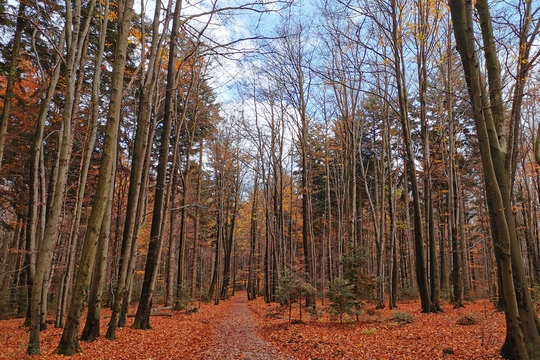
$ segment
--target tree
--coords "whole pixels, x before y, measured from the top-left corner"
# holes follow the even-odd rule
[[[304,24],[296,24],[289,19],[286,25],[289,29],[282,29],[291,33],[282,35],[282,41],[280,48],[276,50],[281,59],[286,59],[280,70],[280,75],[283,79],[286,91],[286,99],[293,108],[295,113],[289,116],[294,120],[297,139],[296,147],[300,158],[299,164],[300,180],[300,191],[302,195],[302,241],[304,270],[307,282],[311,283],[314,279],[313,235],[312,206],[312,179],[309,160],[312,154],[309,145],[309,139],[310,117],[308,113],[308,107],[310,88],[309,64],[313,55],[309,49],[306,36],[306,29]],[[307,299],[306,306],[310,306],[314,303],[313,299]]]
[[[510,184],[512,174],[507,165],[513,155],[512,151],[507,151],[504,131],[505,115],[503,104],[501,75],[489,5],[486,0],[481,0],[476,3],[476,9],[480,22],[489,92],[484,91],[485,82],[476,48],[472,4],[461,0],[451,0],[449,4],[451,11],[454,34],[467,82],[479,144],[485,178],[495,250],[498,254],[507,328],[506,339],[500,353],[504,358],[521,359],[536,358],[540,350],[539,322],[525,280],[520,248],[516,232],[514,215],[512,211]],[[515,123],[509,128],[513,131],[519,124]]]
[[[133,10],[133,0],[128,0],[125,4],[120,18],[111,89],[105,136],[105,141],[100,166],[98,183],[84,240],[79,267],[65,328],[56,351],[58,354],[73,355],[81,350],[78,341],[80,320],[87,302],[90,285],[90,278],[92,274],[102,227],[109,199],[112,194],[111,188],[114,184],[114,172],[116,160],[123,84],[127,45],[131,24],[131,18]]]
[[[100,31],[100,35],[95,58],[91,98],[92,106],[91,111],[92,111],[88,125],[90,131],[86,140],[80,171],[78,183],[78,191],[76,196],[74,212],[75,218],[70,230],[70,241],[68,253],[68,260],[67,271],[64,273],[63,282],[56,319],[55,326],[61,329],[64,325],[64,318],[74,272],[76,259],[75,258],[78,240],[78,231],[81,221],[84,196],[93,151],[97,135],[97,130],[100,110],[99,105],[99,99],[102,73],[101,66],[104,56],[104,50],[107,32],[107,28],[109,13],[109,3],[107,0],[102,10],[103,20],[98,24]],[[80,69],[79,82],[80,84],[84,78],[83,69]]]
[[[11,58],[9,64],[5,94],[3,98],[3,105],[2,115],[0,119],[0,170],[2,167],[2,163],[4,156],[4,151],[11,112],[12,102],[14,94],[14,86],[16,81],[17,73],[21,50],[23,33],[26,25],[25,14],[25,10],[27,5],[26,1],[20,1],[18,11],[16,23],[16,27],[11,50]]]
[[[340,323],[343,323],[343,314],[358,315],[355,302],[353,290],[354,285],[345,280],[337,278],[330,285],[329,291],[328,295],[331,302],[329,309],[331,313],[339,315]]]
[[[388,56],[382,54],[383,60],[390,63],[394,78],[397,94],[397,107],[396,111],[401,124],[404,147],[407,176],[412,193],[413,212],[414,248],[416,264],[416,278],[420,294],[422,311],[428,313],[434,310],[432,304],[429,287],[427,279],[426,262],[424,254],[424,234],[422,220],[421,201],[416,164],[416,157],[413,149],[412,132],[412,125],[407,84],[407,73],[405,68],[403,19],[406,9],[406,3],[398,0],[390,0],[376,5],[386,17],[385,19],[380,18],[380,14],[372,13],[373,9],[368,10],[370,17],[381,32],[384,40],[388,42],[390,50]],[[370,50],[379,55],[381,53],[371,46]]]
[[[145,164],[148,164],[150,155],[150,140],[153,136],[151,116],[152,108],[152,99],[157,97],[155,93],[157,81],[160,50],[162,46],[162,38],[159,31],[161,10],[156,5],[152,25],[152,34],[147,71],[142,74],[140,89],[139,106],[137,113],[137,126],[131,162],[131,169],[125,222],[122,237],[121,262],[115,292],[115,300],[112,307],[112,313],[106,335],[107,339],[112,340],[116,339],[116,331],[121,320],[124,304],[127,300],[130,278],[133,271],[138,239],[138,233],[137,229],[144,212],[145,204],[143,200],[145,196]],[[166,17],[165,24],[169,23],[169,17]]]
[[[167,168],[170,149],[170,138],[173,116],[172,109],[176,83],[177,66],[179,59],[178,55],[179,49],[178,43],[181,21],[180,16],[182,9],[182,1],[178,0],[175,6],[172,22],[171,40],[169,51],[169,57],[168,61],[163,126],[160,141],[156,185],[156,189],[154,197],[154,204],[150,237],[144,275],[143,287],[134,323],[131,328],[147,330],[151,328],[150,323],[150,314],[152,303],[152,299],[154,284],[157,274],[157,270],[159,262],[163,238],[161,228],[164,206],[165,185],[167,173]]]
[[[53,176],[50,186],[52,191],[49,195],[50,199],[48,215],[36,262],[35,278],[32,287],[30,333],[29,345],[27,350],[28,354],[40,354],[39,338],[40,323],[46,311],[46,305],[42,300],[46,299],[47,281],[49,275],[52,255],[52,247],[58,232],[58,222],[62,208],[65,187],[67,180],[67,173],[72,151],[72,122],[73,112],[76,96],[76,71],[80,63],[83,44],[88,31],[92,10],[95,3],[90,1],[86,18],[82,16],[82,3],[77,0],[72,4],[69,0],[66,5],[65,28],[65,34],[67,54],[65,62],[66,99],[71,99],[66,101],[62,114],[62,130],[60,134],[59,145],[56,167],[53,172]]]
[[[285,269],[281,277],[278,295],[281,303],[289,304],[289,322],[291,322],[292,310],[292,305],[294,302],[298,302],[299,308],[299,321],[302,322],[302,299],[305,298],[307,299],[311,297],[315,291],[315,288],[310,284],[296,271],[289,269]],[[306,307],[308,306],[306,301]]]

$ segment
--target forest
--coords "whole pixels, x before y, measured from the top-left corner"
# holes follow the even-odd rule
[[[536,108],[540,93],[539,49],[540,5],[534,0],[255,0],[183,0],[155,2],[124,0],[0,1],[0,318],[18,319],[27,328],[26,355],[41,355],[42,333],[50,325],[61,330],[53,352],[69,356],[81,352],[80,341],[115,340],[128,321],[132,329],[155,330],[153,308],[198,312],[201,303],[217,305],[241,291],[250,299],[286,308],[314,313],[326,305],[338,323],[355,319],[369,307],[379,311],[398,308],[402,300],[415,300],[417,314],[431,318],[483,298],[504,315],[499,355],[508,359],[540,359],[540,321],[537,314],[540,287],[540,134]]]

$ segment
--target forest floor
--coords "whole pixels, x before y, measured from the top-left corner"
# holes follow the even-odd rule
[[[504,339],[504,314],[495,311],[492,304],[486,300],[466,303],[466,308],[452,309],[451,305],[443,304],[443,312],[435,314],[421,314],[419,301],[401,302],[395,310],[375,310],[373,305],[365,304],[358,320],[354,317],[345,317],[343,323],[324,312],[303,312],[301,322],[298,304],[292,304],[292,322],[289,322],[289,308],[265,303],[262,298],[248,302],[244,291],[229,300],[221,302],[218,306],[202,303],[199,312],[190,313],[167,310],[160,311],[162,316],[151,316],[152,331],[130,330],[133,318],[128,318],[128,326],[118,330],[117,341],[108,341],[102,337],[92,343],[81,342],[83,353],[75,355],[74,359],[264,359],[438,359],[498,359],[498,350]],[[53,353],[63,331],[50,325],[41,334],[41,347],[43,355],[30,357],[25,355],[28,338],[27,329],[21,327],[22,319],[0,320],[0,359],[67,359]],[[104,310],[101,333],[105,334],[110,312]],[[319,302],[318,309],[324,308]]]

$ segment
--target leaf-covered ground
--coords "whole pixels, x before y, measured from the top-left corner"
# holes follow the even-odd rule
[[[321,311],[316,315],[303,312],[303,321],[288,322],[288,308],[279,308],[277,304],[265,304],[261,298],[249,303],[245,300],[245,293],[238,293],[235,298],[222,302],[217,306],[202,303],[199,313],[171,312],[173,316],[155,316],[151,318],[152,330],[131,330],[129,326],[134,318],[128,318],[128,327],[119,329],[116,342],[101,338],[92,343],[81,342],[83,353],[75,355],[73,359],[311,359],[498,359],[498,350],[504,339],[504,318],[502,313],[495,312],[492,304],[484,300],[466,304],[465,308],[455,310],[449,305],[443,304],[444,313],[434,314],[421,314],[418,302],[400,303],[397,310],[374,310],[373,305],[364,305],[358,322],[354,317],[345,318],[342,325],[338,319],[330,319],[327,313]],[[22,319],[0,320],[0,359],[67,359],[53,353],[63,331],[50,325],[41,335],[42,356],[29,357],[25,355],[28,338],[27,329],[20,327]],[[294,303],[292,319],[299,320],[298,305]],[[102,320],[102,335],[106,330],[107,319]],[[399,322],[395,318],[407,320],[411,315],[413,322]],[[460,326],[460,322],[471,322],[476,324]],[[110,314],[105,310],[104,317]]]
[[[250,308],[256,313],[260,328],[259,334],[280,349],[298,359],[481,359],[499,359],[498,350],[504,339],[504,314],[495,311],[493,305],[487,301],[468,302],[465,308],[453,309],[451,305],[443,304],[444,312],[433,314],[421,314],[419,302],[398,303],[398,309],[391,310],[387,309],[375,310],[373,305],[364,305],[358,322],[355,317],[344,318],[344,324],[340,324],[339,319],[330,319],[327,313],[319,311],[316,315],[303,312],[301,323],[299,317],[298,305],[294,303],[292,317],[293,321],[289,323],[289,314],[287,309],[257,301],[249,304]],[[398,321],[412,318],[412,322]],[[466,323],[470,325],[461,325],[457,323]]]
[[[129,328],[133,321],[133,317],[128,318],[126,327],[118,329],[116,341],[106,340],[103,336],[106,332],[109,319],[110,311],[104,310],[101,325],[101,337],[93,343],[80,342],[83,353],[76,354],[72,359],[190,359],[201,358],[202,354],[211,346],[211,336],[223,321],[231,306],[231,301],[226,301],[217,306],[202,304],[199,313],[171,312],[172,316],[152,316],[150,323],[153,329],[149,330],[133,330]],[[28,337],[27,329],[19,327],[24,319],[0,320],[0,359],[68,359],[67,357],[53,354],[62,334],[62,329],[57,329],[50,325],[41,334],[41,356],[25,356]]]

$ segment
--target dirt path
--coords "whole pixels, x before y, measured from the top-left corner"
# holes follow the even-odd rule
[[[293,358],[280,352],[269,343],[263,340],[258,336],[256,328],[256,322],[247,306],[247,298],[245,293],[237,293],[230,301],[232,301],[229,313],[224,320],[222,326],[218,328],[212,339],[212,345],[203,355],[200,359],[228,359],[261,360],[292,360]]]

